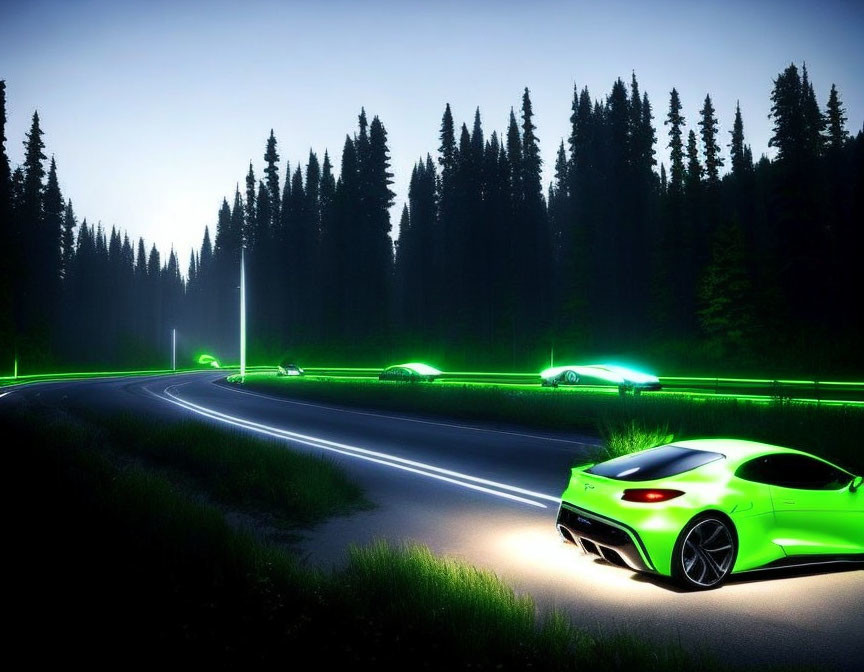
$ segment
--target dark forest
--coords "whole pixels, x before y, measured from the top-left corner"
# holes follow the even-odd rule
[[[479,109],[469,123],[458,123],[446,105],[440,127],[440,146],[416,161],[394,243],[390,211],[394,201],[387,132],[382,120],[361,110],[356,130],[345,139],[338,176],[327,151],[281,169],[277,139],[270,132],[260,175],[251,165],[233,195],[224,200],[198,251],[183,259],[76,216],[70,195],[61,193],[55,157],[48,158],[37,112],[25,141],[25,162],[12,171],[3,140],[0,150],[0,372],[11,371],[15,357],[27,373],[62,366],[67,369],[168,366],[172,328],[178,333],[178,367],[204,351],[230,363],[237,360],[240,253],[246,251],[250,363],[269,364],[285,356],[310,365],[382,365],[401,358],[424,359],[448,369],[538,369],[554,355],[556,361],[617,357],[651,364],[666,371],[815,376],[864,373],[861,260],[864,256],[864,130],[850,135],[840,95],[834,86],[820,105],[806,69],[792,65],[777,75],[770,90],[774,157],[754,160],[739,108],[730,131],[721,131],[711,98],[684,103],[675,89],[657,106],[640,90],[635,74],[629,84],[618,78],[603,98],[574,87],[570,134],[554,158],[554,181],[545,186],[530,94],[526,88],[504,134],[484,130]],[[669,132],[670,165],[656,163],[657,129],[662,124]],[[5,83],[0,83],[1,130],[5,130]]]

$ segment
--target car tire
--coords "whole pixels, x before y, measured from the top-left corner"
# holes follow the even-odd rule
[[[577,374],[573,371],[568,370],[564,372],[563,377],[564,381],[568,384],[573,385],[578,384],[579,378]]]
[[[731,522],[723,516],[711,513],[707,513],[694,517],[680,533],[673,549],[672,564],[672,576],[679,585],[688,590],[707,590],[720,587],[727,579],[734,567],[738,549],[737,535]]]

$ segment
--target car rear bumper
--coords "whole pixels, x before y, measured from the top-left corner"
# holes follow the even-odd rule
[[[613,564],[627,567],[635,571],[646,572],[654,572],[648,553],[635,530],[615,521],[562,501],[559,511],[556,526],[564,540],[579,546],[586,554],[598,556]]]

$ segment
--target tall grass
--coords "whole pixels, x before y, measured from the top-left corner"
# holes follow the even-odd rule
[[[126,413],[101,417],[85,410],[76,410],[77,415],[98,424],[102,448],[145,461],[149,464],[183,474],[217,501],[230,506],[243,506],[266,510],[281,522],[294,525],[305,525],[335,514],[346,513],[370,506],[359,487],[327,458],[297,453],[279,442],[217,427],[196,420],[151,422]]]
[[[801,449],[825,457],[857,473],[864,473],[864,451],[861,439],[864,434],[864,406],[826,406],[778,399],[769,403],[729,398],[694,397],[682,394],[644,394],[637,396],[561,388],[555,389],[526,386],[498,387],[480,384],[408,384],[330,380],[290,380],[251,376],[244,385],[272,394],[336,404],[367,407],[398,412],[443,415],[472,421],[527,426],[569,431],[588,431],[615,440],[615,451],[639,443],[633,427],[653,438],[670,434],[677,439],[708,437],[725,437],[755,440]]]
[[[660,427],[646,426],[632,419],[629,423],[625,422],[620,425],[606,425],[601,428],[603,440],[603,449],[596,457],[600,459],[609,459],[658,446],[670,442],[674,439],[674,435],[670,433],[667,426]]]

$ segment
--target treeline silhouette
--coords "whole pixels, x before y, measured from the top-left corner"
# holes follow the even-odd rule
[[[61,196],[54,158],[47,167],[37,113],[25,141],[25,162],[12,173],[4,147],[0,163],[1,236],[7,251],[0,262],[1,353],[17,352],[31,366],[164,366],[170,359],[170,329],[177,328],[180,363],[205,350],[229,361],[237,361],[240,249],[246,248],[249,360],[268,363],[285,356],[307,363],[380,364],[402,358],[424,358],[446,368],[511,367],[531,370],[549,361],[619,355],[682,371],[705,368],[819,375],[864,371],[861,257],[864,251],[864,131],[849,137],[844,109],[834,85],[823,109],[806,70],[792,64],[775,78],[771,95],[775,159],[754,161],[738,106],[731,131],[721,132],[710,94],[691,115],[674,88],[659,120],[634,74],[629,85],[619,78],[602,100],[574,87],[570,135],[557,149],[553,182],[544,190],[535,117],[527,88],[503,135],[484,132],[479,108],[470,124],[457,125],[448,104],[443,112],[437,153],[419,158],[413,170],[395,244],[391,238],[392,177],[387,133],[380,119],[361,111],[357,130],[345,138],[338,177],[327,152],[281,171],[277,140],[271,130],[260,177],[250,162],[244,185],[219,208],[213,239],[206,229],[200,249],[191,253],[185,280],[173,249],[164,263],[156,248],[76,219],[71,202]],[[668,128],[670,164],[656,167],[656,123]]]

